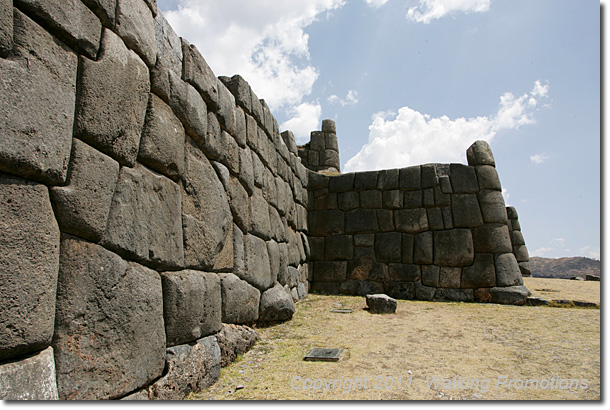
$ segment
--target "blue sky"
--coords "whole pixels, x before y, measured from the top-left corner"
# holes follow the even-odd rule
[[[307,143],[309,132],[319,128],[323,118],[333,118],[337,125],[343,171],[395,168],[430,162],[465,162],[465,150],[476,138],[488,140],[493,150],[507,203],[517,208],[530,255],[550,257],[575,256],[600,258],[600,9],[596,0],[350,0],[158,0],[159,6],[178,34],[197,46],[217,75],[241,74],[269,104],[282,129],[292,129],[299,143]]]

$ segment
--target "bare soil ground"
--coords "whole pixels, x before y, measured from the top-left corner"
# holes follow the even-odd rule
[[[299,303],[292,321],[258,330],[261,338],[252,350],[221,372],[220,380],[208,389],[188,398],[196,400],[214,399],[223,400],[493,400],[600,400],[600,309],[512,306],[489,304],[406,301],[399,300],[396,314],[374,315],[365,310],[365,297],[311,295]],[[526,284],[534,294],[544,292],[535,289],[551,289],[551,299],[599,300],[599,283],[526,278]],[[312,347],[336,347],[344,349],[340,362],[303,362],[303,357]],[[344,314],[330,312],[336,308],[352,308],[354,313]]]

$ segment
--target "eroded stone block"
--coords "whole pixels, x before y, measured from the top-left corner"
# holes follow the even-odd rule
[[[154,15],[143,0],[117,0],[116,19],[116,30],[118,34],[124,41],[127,46],[135,51],[144,61],[150,67],[154,67],[157,56],[157,51],[154,22]]]
[[[59,400],[58,396],[55,369],[55,363],[53,353],[53,349],[50,347],[34,355],[18,361],[9,362],[0,365],[0,399],[9,401],[16,400]]]
[[[234,274],[220,273],[222,298],[222,323],[249,324],[258,321],[259,312],[260,291]]]

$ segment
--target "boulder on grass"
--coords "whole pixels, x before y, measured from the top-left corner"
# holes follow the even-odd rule
[[[371,313],[395,313],[397,306],[396,300],[384,294],[375,294],[371,295],[366,295],[366,303]]]
[[[263,293],[260,300],[259,321],[264,322],[286,321],[291,319],[295,311],[295,305],[291,295],[278,283],[274,287],[267,290]]]

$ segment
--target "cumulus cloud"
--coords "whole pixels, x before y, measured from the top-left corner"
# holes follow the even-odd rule
[[[537,154],[530,156],[530,159],[533,163],[537,164],[541,164],[547,160],[548,158],[549,160],[549,156],[543,153],[541,154]]]
[[[241,74],[250,84],[260,98],[264,98],[272,110],[301,103],[303,98],[311,93],[312,87],[319,75],[318,70],[310,64],[308,36],[303,29],[326,13],[338,8],[344,4],[345,0],[284,0],[280,2],[272,0],[260,0],[255,2],[246,0],[203,1],[199,0],[180,0],[178,9],[164,12],[165,16],[179,36],[196,45],[216,75],[226,75]]]
[[[476,140],[491,141],[498,132],[515,129],[521,126],[534,123],[534,114],[537,108],[527,102],[533,98],[537,103],[548,96],[536,94],[538,81],[533,90],[516,98],[510,91],[501,96],[498,110],[495,115],[452,119],[446,116],[436,117],[421,113],[409,107],[403,107],[398,110],[398,114],[383,112],[377,114],[369,127],[369,141],[361,150],[345,164],[345,172],[397,168],[430,162],[465,162],[465,151]]]
[[[594,248],[596,247],[585,246],[579,250],[581,255],[584,256],[595,259],[600,260],[601,253],[600,252],[600,247]]]
[[[291,110],[290,114],[293,115],[291,119],[281,124],[280,128],[283,130],[291,130],[295,136],[297,144],[302,144],[309,141],[310,132],[319,128],[322,111],[321,105],[317,103],[302,103]]]
[[[420,23],[429,24],[432,20],[441,18],[449,14],[453,14],[459,12],[486,12],[490,9],[491,0],[419,0],[418,5],[410,8],[407,13],[407,19]]]
[[[569,256],[572,251],[566,247],[566,240],[563,238],[553,238],[548,246],[537,249],[531,253],[531,256],[550,257]],[[584,254],[587,250],[592,250],[594,255],[594,249],[587,247],[580,250],[581,254]],[[598,249],[598,255],[599,253],[599,247]]]
[[[358,92],[355,90],[349,90],[345,98],[341,98],[334,94],[329,97],[328,97],[327,101],[331,104],[339,104],[342,106],[350,106],[354,105],[358,103]]]
[[[373,7],[371,8],[377,9],[381,7],[386,4],[389,0],[365,0],[368,6]]]

